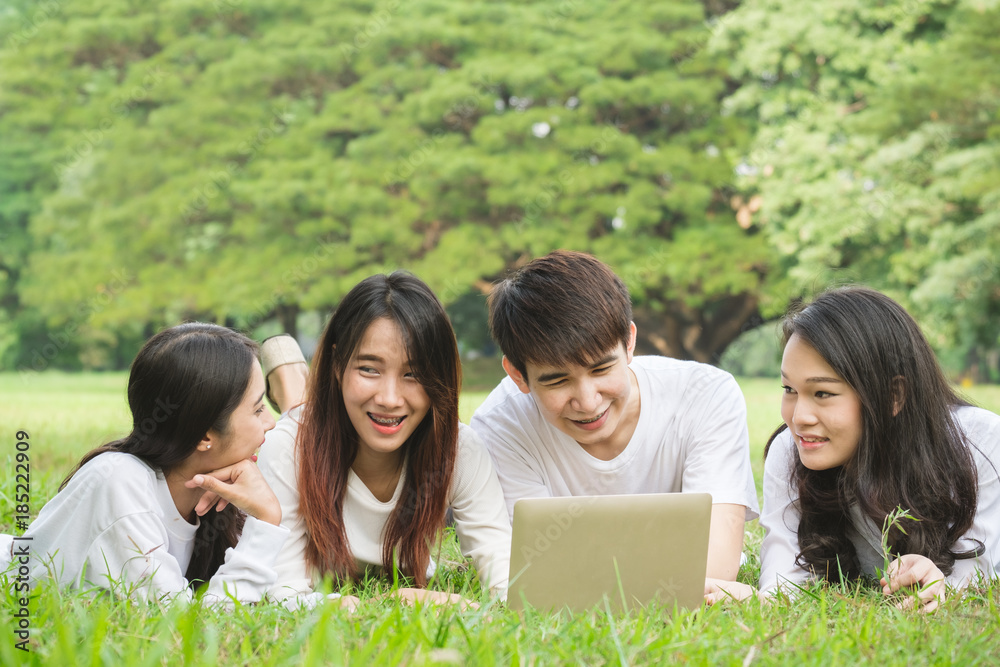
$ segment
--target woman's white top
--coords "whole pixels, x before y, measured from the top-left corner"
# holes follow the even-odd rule
[[[457,455],[448,497],[462,554],[472,559],[481,580],[493,593],[505,598],[509,572],[511,529],[504,502],[504,497],[491,461],[478,437],[468,426],[460,423]],[[298,471],[295,443],[302,411],[301,406],[284,415],[267,435],[258,458],[260,469],[279,500],[282,511],[282,523],[291,533],[276,561],[277,580],[269,593],[277,599],[308,596],[322,578],[319,572],[307,566],[305,553],[308,540],[305,522],[299,510]],[[347,541],[360,569],[382,566],[383,535],[388,519],[403,493],[405,468],[388,503],[378,500],[352,469],[348,474],[348,482],[343,511]],[[433,573],[434,566],[432,562],[427,574]]]
[[[192,598],[192,592],[184,575],[191,560],[198,524],[191,524],[179,514],[162,473],[131,454],[108,451],[89,461],[74,474],[68,485],[46,504],[23,536],[3,546],[3,556],[13,557],[15,570],[27,564],[32,584],[49,575],[63,586],[108,588],[121,595],[141,599]],[[248,516],[238,546],[226,550],[225,561],[208,583],[204,601],[227,601],[231,596],[242,601],[258,601],[275,581],[274,558],[290,532],[286,529]]]
[[[973,525],[954,547],[954,551],[973,550],[977,545],[972,540],[979,540],[985,547],[985,553],[978,558],[955,560],[953,573],[945,580],[953,587],[965,587],[979,573],[988,578],[994,577],[1000,570],[1000,429],[1000,416],[984,409],[973,407],[960,407],[955,410],[955,418],[972,445],[972,453],[978,476],[978,503]],[[760,521],[765,531],[761,557],[760,589],[771,592],[781,585],[786,592],[795,593],[795,586],[812,579],[810,573],[795,563],[799,550],[797,532],[800,516],[797,504],[798,494],[790,485],[791,472],[798,456],[791,434],[786,429],[774,441],[765,462],[763,489],[763,507]],[[848,535],[856,549],[859,564],[863,572],[872,575],[886,566],[881,547],[881,526],[877,526],[854,505],[849,509],[852,522]]]

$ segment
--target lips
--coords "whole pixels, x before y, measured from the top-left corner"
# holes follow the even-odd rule
[[[829,438],[826,438],[813,435],[809,435],[795,434],[800,448],[808,450],[812,450],[817,449],[829,442]]]
[[[407,416],[380,415],[368,412],[367,415],[373,426],[378,432],[387,435],[392,435],[398,432],[401,428]]]
[[[609,409],[607,409],[595,417],[587,420],[570,420],[579,428],[589,431],[595,430],[603,426],[607,419]]]

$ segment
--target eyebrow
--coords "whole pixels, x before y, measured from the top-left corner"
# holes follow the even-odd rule
[[[266,389],[264,393],[263,391],[262,393],[255,402],[255,405],[260,403],[263,401],[266,391]]]
[[[536,378],[536,382],[545,383],[568,376],[570,372],[563,370],[560,370],[543,374]],[[587,369],[591,370],[614,361],[618,358],[616,354],[610,354],[590,365]]]
[[[804,379],[806,383],[844,383],[840,378],[832,377],[812,377]],[[781,375],[784,379],[788,380],[788,377],[784,371],[781,371]]]
[[[386,363],[384,358],[374,354],[360,354],[355,358],[355,362],[360,362],[364,361],[380,363]],[[412,369],[413,366],[409,359],[408,359],[403,362],[403,367],[406,368]]]

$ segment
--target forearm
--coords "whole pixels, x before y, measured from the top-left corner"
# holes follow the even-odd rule
[[[743,542],[746,509],[743,505],[725,504],[714,504],[712,509],[706,577],[727,581],[735,581],[739,571]]]

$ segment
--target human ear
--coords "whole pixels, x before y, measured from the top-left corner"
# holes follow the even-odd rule
[[[905,378],[902,376],[895,376],[892,381],[893,415],[893,417],[897,416],[905,405]]]
[[[507,357],[503,355],[502,362],[502,366],[507,374],[515,383],[522,393],[530,393],[530,389],[527,381],[519,370],[514,367],[513,363],[509,361]]]
[[[196,450],[200,452],[206,452],[211,450],[213,445],[217,444],[219,441],[219,436],[212,431],[208,431],[196,447]]]
[[[629,343],[626,349],[627,364],[632,361],[636,344],[637,336],[637,328],[633,320],[632,322],[631,320],[629,330]]]

